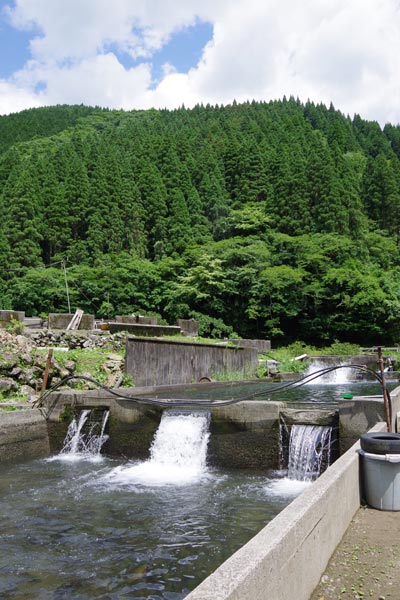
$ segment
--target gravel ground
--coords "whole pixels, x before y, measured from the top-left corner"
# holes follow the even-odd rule
[[[370,508],[363,507],[356,514],[338,547],[332,557],[324,574],[321,579],[310,600],[400,600],[400,512],[381,511]]]

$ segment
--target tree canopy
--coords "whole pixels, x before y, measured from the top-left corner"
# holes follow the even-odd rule
[[[29,314],[67,310],[61,261],[66,260],[72,304],[99,315],[107,298],[115,313],[150,311],[172,322],[177,318],[198,317],[204,333],[218,336],[233,333],[246,337],[271,337],[279,342],[300,339],[314,343],[338,340],[365,344],[400,343],[400,126],[388,125],[382,130],[378,123],[347,117],[331,107],[289,99],[278,101],[147,111],[112,111],[80,106],[56,106],[0,117],[0,309],[12,308]]]

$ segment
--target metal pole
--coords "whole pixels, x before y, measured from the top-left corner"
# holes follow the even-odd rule
[[[390,417],[389,404],[386,387],[384,373],[384,363],[382,355],[382,347],[377,347],[378,355],[378,360],[380,373],[381,377],[381,381],[383,393],[384,404],[386,420],[387,427],[387,431],[391,433],[391,421]]]
[[[69,294],[68,284],[66,270],[66,265],[64,260],[62,260],[62,263],[61,263],[64,270],[64,274],[66,290],[68,307],[68,312],[71,313],[70,301]]]

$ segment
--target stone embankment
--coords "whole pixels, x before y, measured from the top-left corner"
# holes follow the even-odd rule
[[[22,400],[34,401],[41,390],[47,358],[47,353],[42,351],[46,348],[56,348],[68,350],[91,349],[105,349],[117,352],[125,346],[125,335],[121,334],[104,336],[88,333],[53,332],[49,330],[44,330],[37,332],[29,332],[25,335],[15,335],[0,329],[0,399],[6,400],[17,397]],[[58,384],[65,378],[76,373],[76,362],[67,358],[60,363],[53,356],[48,376],[47,388]],[[106,385],[114,385],[121,379],[123,370],[123,358],[115,354],[105,355],[104,373]],[[70,381],[70,386],[74,387],[74,381]]]
[[[15,336],[4,331],[0,331],[0,344],[1,348],[0,357],[0,394],[4,397],[17,395],[25,397],[29,400],[34,400],[42,385],[44,372],[46,365],[46,354],[38,353],[32,340],[24,336],[20,335]],[[62,367],[53,357],[49,375],[49,384],[54,385],[60,382],[64,378],[74,373],[77,364],[71,360],[67,360]]]
[[[126,333],[120,333],[113,335],[107,335],[95,333],[76,331],[54,331],[47,329],[29,332],[27,335],[33,346],[38,347],[59,347],[66,348],[70,350],[77,349],[83,349],[108,348],[112,350],[119,350],[125,347]]]

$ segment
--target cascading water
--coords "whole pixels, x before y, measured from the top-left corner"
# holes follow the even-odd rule
[[[90,410],[83,410],[80,414],[79,419],[74,418],[68,428],[63,447],[58,457],[73,460],[81,458],[95,459],[100,457],[101,448],[107,440],[109,436],[105,434],[105,430],[109,415],[109,410],[103,411],[102,421],[100,427],[100,434],[95,433],[99,428],[99,423],[95,422],[91,424],[88,431],[84,433],[84,427],[88,420],[92,411]]]
[[[308,425],[298,425],[292,425],[290,436],[289,449],[288,478],[303,481],[313,481],[320,475],[322,470],[330,464],[332,427],[328,426]]]
[[[150,449],[150,459],[132,466],[115,468],[111,474],[111,478],[122,483],[129,483],[133,482],[152,485],[177,484],[183,484],[195,482],[207,473],[206,462],[207,447],[209,438],[209,430],[210,414],[206,412],[190,413],[171,411],[164,411],[159,426]]]
[[[311,375],[316,372],[331,367],[340,365],[342,367],[331,371],[313,379],[306,385],[312,385],[331,384],[338,385],[347,384],[353,382],[355,378],[354,370],[350,368],[344,368],[345,363],[332,362],[329,357],[325,360],[321,359],[312,360],[304,375],[307,376]]]

